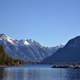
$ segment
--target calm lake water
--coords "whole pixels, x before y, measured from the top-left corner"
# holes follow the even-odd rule
[[[14,67],[4,68],[0,68],[0,80],[80,80],[80,69],[76,69],[64,68],[56,68],[42,67],[36,66],[38,67],[31,66],[33,67],[29,66],[31,67],[27,66],[29,67]]]

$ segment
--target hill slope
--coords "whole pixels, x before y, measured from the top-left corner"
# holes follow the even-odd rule
[[[57,51],[55,52],[57,53],[55,53],[49,57],[44,59],[43,62],[44,63],[58,64],[56,63],[61,64],[71,64],[80,63],[80,36],[79,36],[77,37],[76,37],[68,41],[68,43],[62,48]]]
[[[14,59],[6,53],[5,52],[4,48],[2,47],[4,46],[0,46],[0,65],[2,65],[9,66],[22,64],[22,61],[17,59]]]

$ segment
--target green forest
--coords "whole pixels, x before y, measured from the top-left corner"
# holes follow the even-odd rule
[[[16,65],[14,66],[19,65],[23,63],[23,61],[16,59],[11,58],[7,53],[6,54],[4,49],[3,46],[0,46],[0,65],[10,66],[14,65]]]

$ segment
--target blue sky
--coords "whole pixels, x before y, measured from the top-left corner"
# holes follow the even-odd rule
[[[0,0],[0,33],[4,33],[9,35],[13,37],[13,38],[22,39],[26,38],[30,38],[39,42],[43,45],[52,46],[53,46],[63,43],[61,44],[65,44],[70,38],[80,35],[80,0]]]

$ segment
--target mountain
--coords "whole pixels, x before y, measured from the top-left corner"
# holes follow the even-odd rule
[[[55,47],[45,47],[41,45],[37,42],[33,40],[29,39],[25,40],[17,40],[12,38],[7,35],[3,34],[0,34],[0,47],[1,45],[4,49],[5,53],[11,57],[11,58],[16,59],[27,61],[38,62],[42,61],[43,59],[51,55],[57,51],[60,47],[59,46]]]
[[[80,63],[80,36],[78,36],[68,41],[68,43],[62,48],[61,48],[58,50],[52,55],[46,58],[42,61],[43,63],[56,64],[71,64]]]
[[[8,54],[6,54],[4,49],[3,46],[0,46],[0,68],[1,66],[1,65],[6,66],[19,65],[25,63],[24,61],[16,59],[11,58]]]

